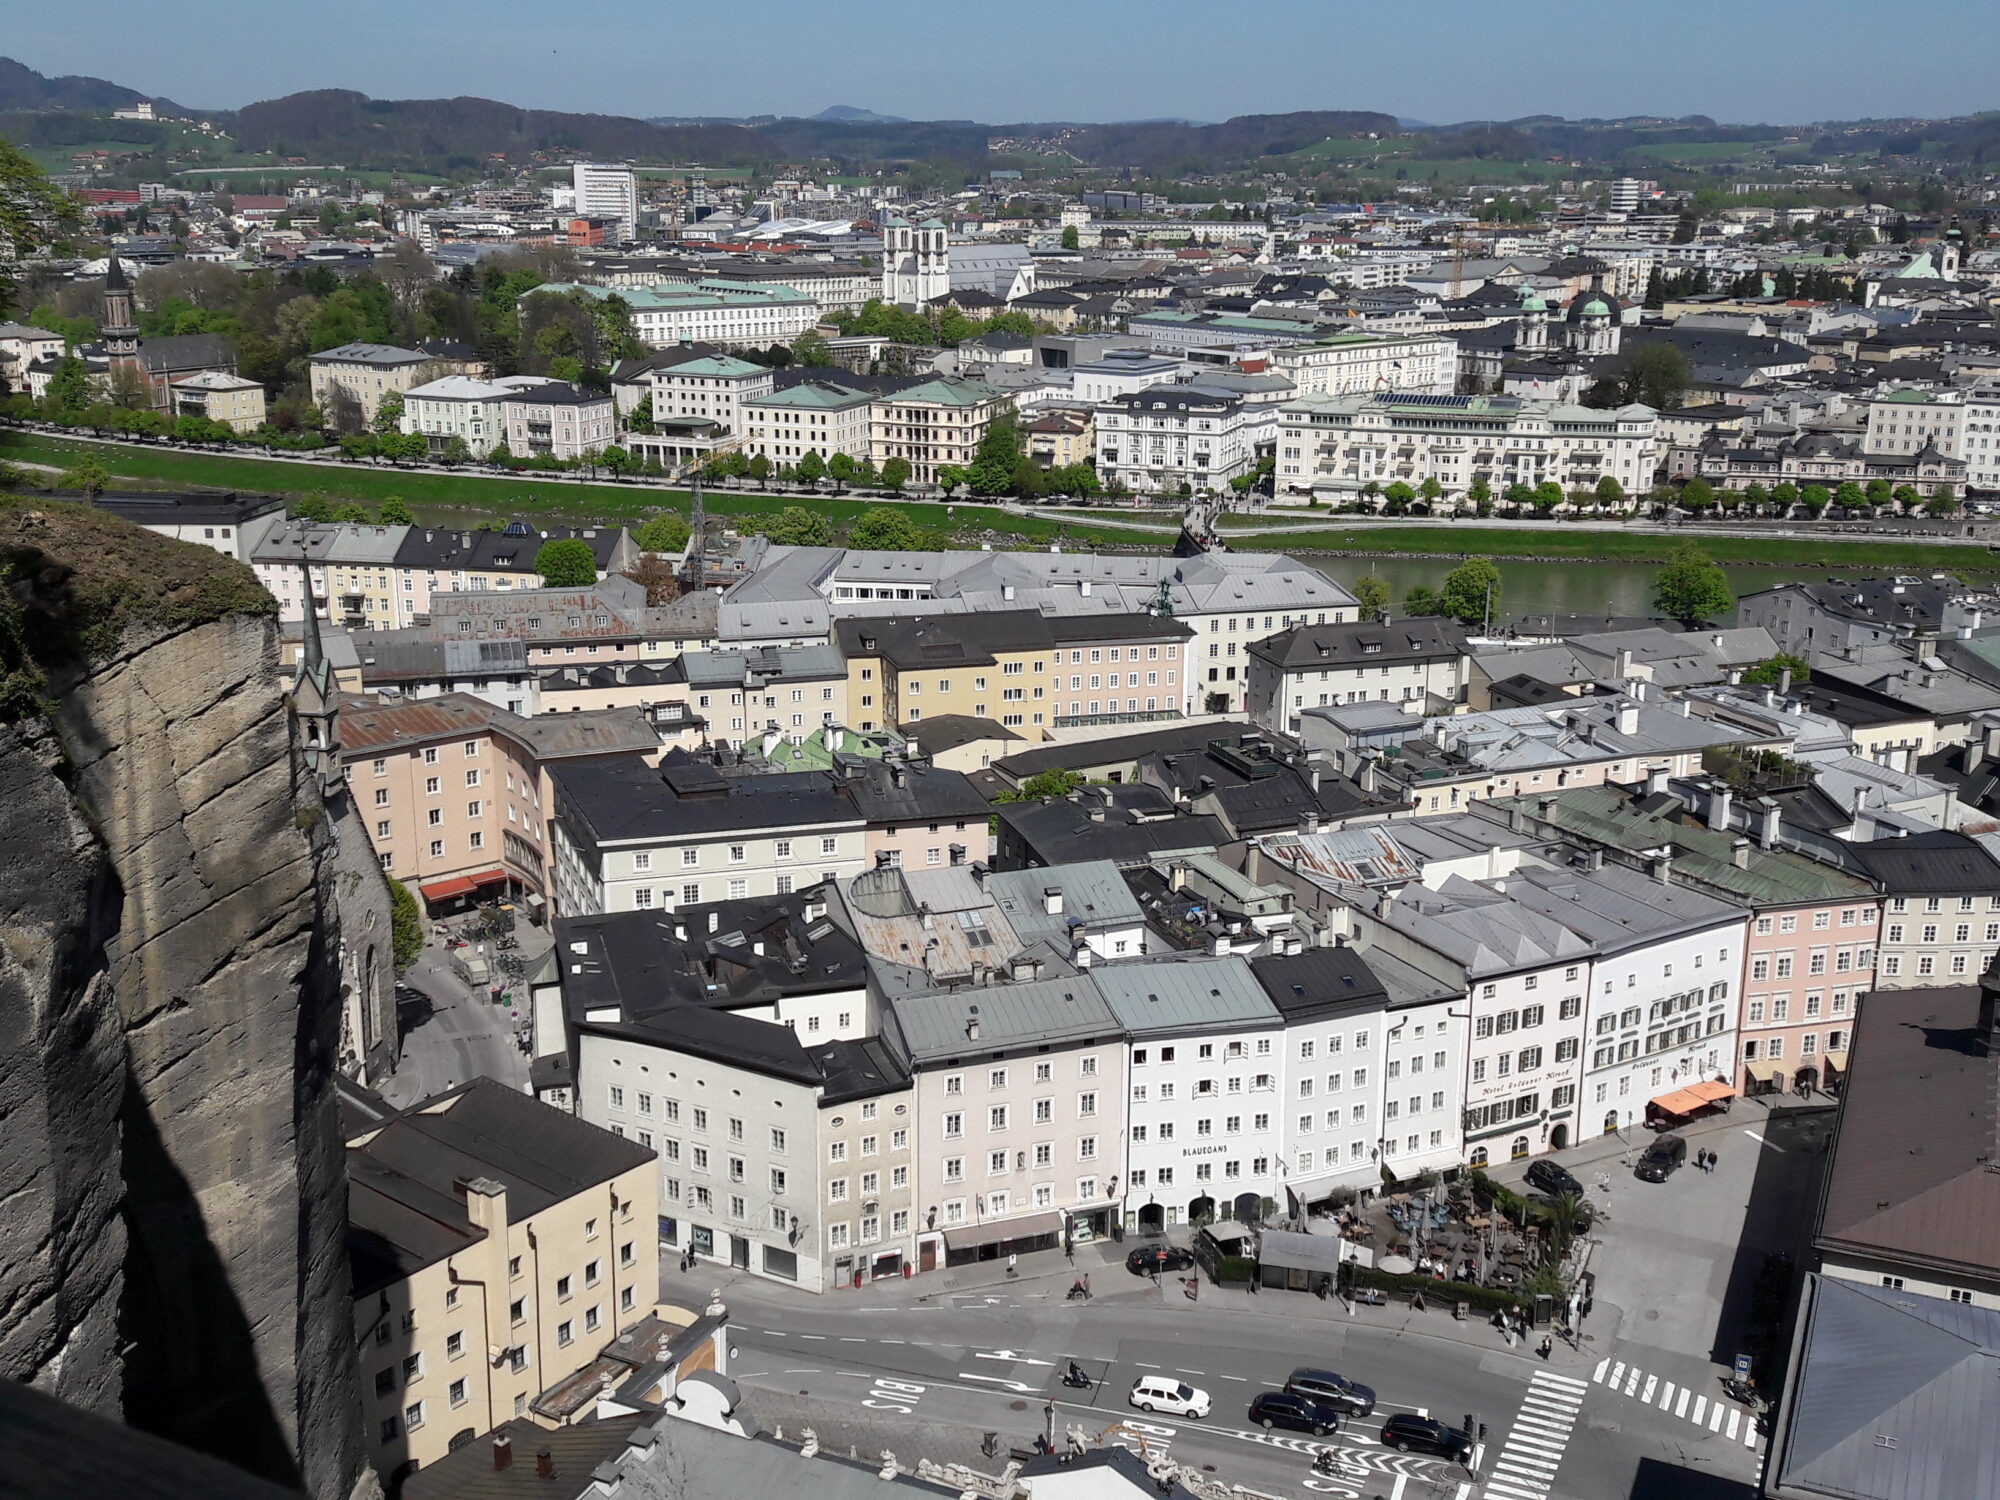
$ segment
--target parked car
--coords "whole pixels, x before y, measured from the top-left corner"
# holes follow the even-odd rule
[[[1582,1184],[1569,1170],[1554,1162],[1545,1158],[1534,1161],[1526,1171],[1527,1184],[1551,1196],[1558,1196],[1565,1193],[1583,1194],[1584,1189]]]
[[[1265,1391],[1254,1398],[1249,1408],[1249,1420],[1267,1429],[1282,1427],[1309,1432],[1317,1438],[1337,1430],[1340,1413],[1331,1406],[1305,1396],[1283,1391]]]
[[[1194,1257],[1189,1250],[1168,1245],[1147,1245],[1130,1251],[1126,1259],[1128,1270],[1135,1274],[1164,1273],[1186,1269],[1194,1264]]]
[[[1687,1153],[1685,1138],[1670,1134],[1660,1136],[1648,1145],[1635,1168],[1635,1176],[1641,1181],[1662,1183],[1684,1163]]]
[[[1402,1413],[1390,1417],[1383,1426],[1380,1436],[1382,1444],[1402,1453],[1419,1452],[1463,1463],[1470,1460],[1473,1450],[1473,1440],[1470,1434],[1431,1418]]]
[[[1304,1396],[1352,1415],[1363,1417],[1372,1415],[1376,1402],[1376,1392],[1369,1386],[1351,1381],[1332,1371],[1309,1368],[1294,1369],[1283,1389],[1288,1393]]]
[[[1193,1419],[1205,1418],[1211,1410],[1211,1398],[1207,1392],[1167,1377],[1150,1376],[1141,1378],[1134,1383],[1128,1398],[1131,1405],[1145,1412],[1160,1412]]]

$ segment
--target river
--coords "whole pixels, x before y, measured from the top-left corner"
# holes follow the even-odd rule
[[[1652,615],[1652,587],[1660,566],[1641,563],[1500,561],[1495,564],[1501,575],[1501,599],[1495,614],[1502,617],[1533,613],[1629,616]],[[1393,611],[1412,586],[1434,587],[1457,562],[1446,559],[1388,557],[1376,558],[1326,558],[1319,564],[1326,574],[1350,589],[1358,577],[1372,571],[1389,585]],[[1744,567],[1724,567],[1732,589],[1740,596],[1792,581],[1825,579],[1829,574],[1825,568]]]

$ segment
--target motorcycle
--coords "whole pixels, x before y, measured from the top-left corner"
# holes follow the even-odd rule
[[[1061,1375],[1061,1383],[1065,1388],[1088,1390],[1093,1388],[1095,1382],[1079,1367],[1073,1365]]]
[[[1749,1407],[1754,1411],[1759,1404],[1759,1398],[1754,1387],[1747,1382],[1730,1377],[1722,1379],[1723,1390],[1732,1400]]]

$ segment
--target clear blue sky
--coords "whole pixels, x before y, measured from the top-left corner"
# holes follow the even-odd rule
[[[1704,113],[1732,123],[1962,113],[2000,107],[2000,2],[1944,0],[1909,8],[1852,0],[1528,0],[1506,6],[1462,0],[1075,0],[1060,4],[952,0],[290,0],[0,0],[0,51],[44,73],[89,73],[192,106],[226,108],[309,88],[342,87],[385,98],[479,95],[530,107],[636,115],[811,113],[838,102],[918,119],[1095,120],[1364,108],[1435,122],[1551,113],[1570,116]]]

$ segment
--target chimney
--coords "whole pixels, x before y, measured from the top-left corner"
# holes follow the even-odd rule
[[[1974,736],[1968,738],[1962,747],[1961,762],[1961,771],[1968,776],[1975,771],[1983,758],[1984,745],[1981,737]]]
[[[1601,847],[1593,845],[1586,853],[1584,869],[1589,872],[1597,872],[1603,868],[1604,852]]]
[[[1377,756],[1371,752],[1361,760],[1357,782],[1363,794],[1374,795],[1378,788],[1378,773]]]
[[[1520,800],[1516,798],[1510,804],[1508,814],[1508,824],[1510,831],[1518,834],[1526,832],[1526,819],[1525,810]]]
[[[1045,915],[1061,915],[1063,911],[1063,895],[1060,888],[1050,887],[1044,889],[1043,895]]]
[[[1760,847],[1768,850],[1776,847],[1779,838],[1781,821],[1781,808],[1775,801],[1763,797],[1759,800],[1760,824],[1757,837]]]
[[[1092,582],[1088,579],[1084,579],[1079,582],[1080,596],[1086,598],[1090,597],[1092,592]]]
[[[1647,796],[1656,796],[1665,793],[1668,789],[1669,765],[1656,765],[1648,767],[1645,785]]]
[[[1322,773],[1320,765],[1314,764],[1311,769],[1309,777],[1310,789],[1316,797],[1320,790]]]
[[[492,1443],[493,1469],[497,1472],[509,1469],[512,1462],[511,1439],[505,1432],[494,1435]]]
[[[1209,955],[1215,957],[1227,956],[1229,943],[1228,934],[1222,930],[1217,930],[1211,934],[1208,947]]]
[[[983,890],[987,872],[986,866],[981,862],[975,862],[969,866],[969,872],[976,887]]]
[[[1378,920],[1386,920],[1392,907],[1394,899],[1393,893],[1386,888],[1378,891],[1376,900],[1375,915]]]
[[[1619,648],[1616,653],[1614,665],[1614,676],[1621,680],[1631,678],[1633,664],[1632,653],[1629,648]]]
[[[536,1458],[536,1474],[538,1479],[549,1480],[556,1478],[555,1466],[551,1450],[544,1448],[537,1451]]]
[[[1733,790],[1725,783],[1712,783],[1706,822],[1711,830],[1725,833],[1729,831],[1733,796]]]
[[[1779,697],[1788,696],[1792,682],[1792,670],[1788,667],[1781,669],[1777,690]]]
[[[1002,593],[1003,601],[1012,602],[1016,596],[1016,589],[1014,584],[1007,583],[1002,585]]]
[[[968,1041],[977,1042],[980,1038],[980,1023],[976,1005],[966,1023],[965,1030]]]
[[[1737,837],[1731,844],[1732,863],[1736,869],[1743,870],[1750,869],[1752,842],[1746,837]]]
[[[1616,711],[1616,730],[1622,735],[1633,735],[1637,733],[1639,722],[1639,708],[1637,702],[1629,702],[1620,703]]]
[[[1072,949],[1071,961],[1074,967],[1080,971],[1088,971],[1092,965],[1094,954],[1087,942],[1079,936]]]
[[[1309,811],[1302,815],[1299,826],[1300,835],[1314,835],[1319,832],[1320,822],[1320,815],[1315,811]]]
[[[1651,856],[1650,866],[1652,877],[1662,885],[1670,885],[1672,881],[1672,872],[1673,852],[1669,849]]]

